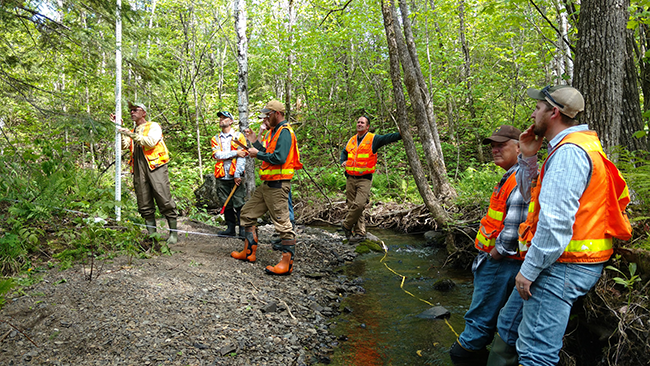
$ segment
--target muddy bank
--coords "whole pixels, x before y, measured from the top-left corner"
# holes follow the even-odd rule
[[[99,277],[90,282],[86,278],[88,268],[77,265],[65,271],[41,269],[34,275],[43,275],[42,281],[24,289],[22,296],[10,300],[1,311],[2,317],[25,333],[18,332],[5,323],[0,323],[0,365],[307,365],[327,361],[339,341],[329,331],[327,319],[339,314],[340,301],[347,295],[365,292],[359,281],[341,274],[337,266],[355,258],[354,247],[343,243],[341,235],[313,228],[300,228],[293,275],[285,277],[264,275],[264,266],[276,264],[281,255],[270,248],[272,226],[261,226],[259,230],[260,244],[257,263],[252,264],[232,259],[229,252],[243,248],[241,240],[194,234],[183,235],[172,256],[155,256],[145,259],[118,257],[103,261]],[[182,221],[178,229],[213,235],[218,229],[191,221]]]

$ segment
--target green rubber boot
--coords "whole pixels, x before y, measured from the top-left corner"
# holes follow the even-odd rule
[[[493,341],[491,351],[488,359],[487,366],[518,366],[518,355],[515,347],[507,344],[497,333]]]
[[[167,244],[170,245],[176,244],[178,241],[177,220],[176,218],[167,218],[168,223],[169,227],[169,236],[167,240]]]
[[[146,219],[145,222],[146,227],[149,235],[155,234],[156,232],[156,220],[154,219]]]

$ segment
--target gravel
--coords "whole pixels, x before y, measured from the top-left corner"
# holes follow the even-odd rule
[[[0,348],[0,365],[307,365],[328,361],[339,340],[329,332],[328,319],[346,310],[339,305],[346,295],[365,292],[358,281],[341,274],[340,266],[355,259],[354,247],[342,243],[343,236],[316,228],[300,227],[293,275],[281,277],[265,275],[264,268],[279,261],[281,253],[271,250],[273,226],[259,226],[259,245],[256,263],[241,262],[230,257],[231,251],[243,249],[242,240],[195,234],[182,234],[177,245],[172,246],[173,256],[154,256],[147,259],[116,257],[99,264],[99,278],[87,281],[88,268],[78,265],[61,272],[54,269],[44,272],[42,281],[24,289],[23,296],[9,300],[0,313]],[[189,220],[179,222],[179,230],[215,234],[219,229]]]

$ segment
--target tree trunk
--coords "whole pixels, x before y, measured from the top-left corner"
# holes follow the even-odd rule
[[[638,74],[634,56],[634,31],[628,28],[626,39],[625,72],[623,87],[623,110],[626,111],[622,114],[621,135],[621,139],[620,144],[625,147],[630,151],[641,150],[646,150],[650,147],[648,144],[648,137],[644,136],[639,138],[633,136],[637,131],[643,131],[645,125],[641,111],[639,90],[637,80],[639,75]]]
[[[449,217],[432,192],[419,159],[413,138],[410,132],[407,114],[406,102],[403,90],[399,63],[398,49],[393,18],[393,8],[387,1],[382,1],[382,11],[389,52],[390,66],[390,73],[393,86],[393,93],[397,109],[397,120],[400,130],[407,155],[416,184],[425,204],[434,217],[437,224],[443,226],[449,221]]]
[[[411,32],[407,9],[405,3],[401,2],[403,7],[402,11],[406,38],[402,34],[397,22],[396,11],[394,7],[390,6],[397,48],[404,74],[404,83],[409,94],[410,100],[425,156],[431,170],[434,187],[434,195],[438,198],[444,200],[456,197],[456,193],[447,180],[446,169],[442,157],[439,139],[436,126],[434,134],[431,127],[435,122],[431,100],[426,89],[426,84],[421,72]],[[411,44],[410,48],[407,43]]]
[[[578,29],[579,36],[576,49],[575,73],[574,78],[576,88],[581,91],[585,99],[585,111],[580,120],[584,123],[588,123],[590,127],[598,132],[602,145],[606,152],[610,152],[612,148],[620,143],[623,108],[623,82],[625,75],[626,26],[628,17],[627,8],[630,0],[590,0],[582,3],[581,8]]]
[[[234,3],[235,28],[237,37],[237,52],[238,74],[238,108],[240,124],[240,131],[249,127],[248,115],[249,111],[248,100],[248,73],[247,50],[248,46],[246,32],[247,24],[246,20],[247,16],[245,0],[235,0]],[[245,179],[247,196],[250,197],[255,189],[255,166],[254,159],[247,159]]]
[[[464,79],[467,93],[465,103],[470,114],[470,125],[474,126],[477,119],[474,105],[471,81],[471,65],[469,49],[467,43],[465,34],[464,9],[465,1],[461,0],[458,7],[459,15],[459,33],[461,45],[464,61],[461,78]],[[484,163],[485,161],[481,136],[475,127],[470,130],[474,130],[479,162]]]
[[[287,29],[288,41],[290,46],[288,51],[287,62],[287,72],[285,88],[285,116],[286,120],[290,123],[291,114],[291,110],[292,70],[292,66],[294,58],[293,51],[293,33],[292,33],[296,18],[295,9],[293,5],[293,0],[289,0],[288,7],[288,16],[289,16]]]

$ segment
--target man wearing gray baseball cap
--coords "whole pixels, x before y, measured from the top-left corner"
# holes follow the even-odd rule
[[[515,287],[499,316],[497,323],[498,334],[503,342],[497,348],[496,337],[487,365],[551,366],[557,364],[572,306],[579,297],[584,295],[597,283],[605,263],[613,253],[612,238],[626,240],[631,237],[631,227],[624,211],[630,200],[626,184],[616,167],[606,157],[596,132],[589,130],[586,124],[579,124],[577,118],[585,106],[582,94],[572,86],[561,85],[540,89],[528,89],[527,95],[537,101],[531,117],[533,123],[520,137],[519,169],[516,176],[522,196],[530,203],[527,220],[519,227],[519,252],[525,258],[515,279]],[[537,155],[544,137],[548,142],[548,155],[538,172]]]

